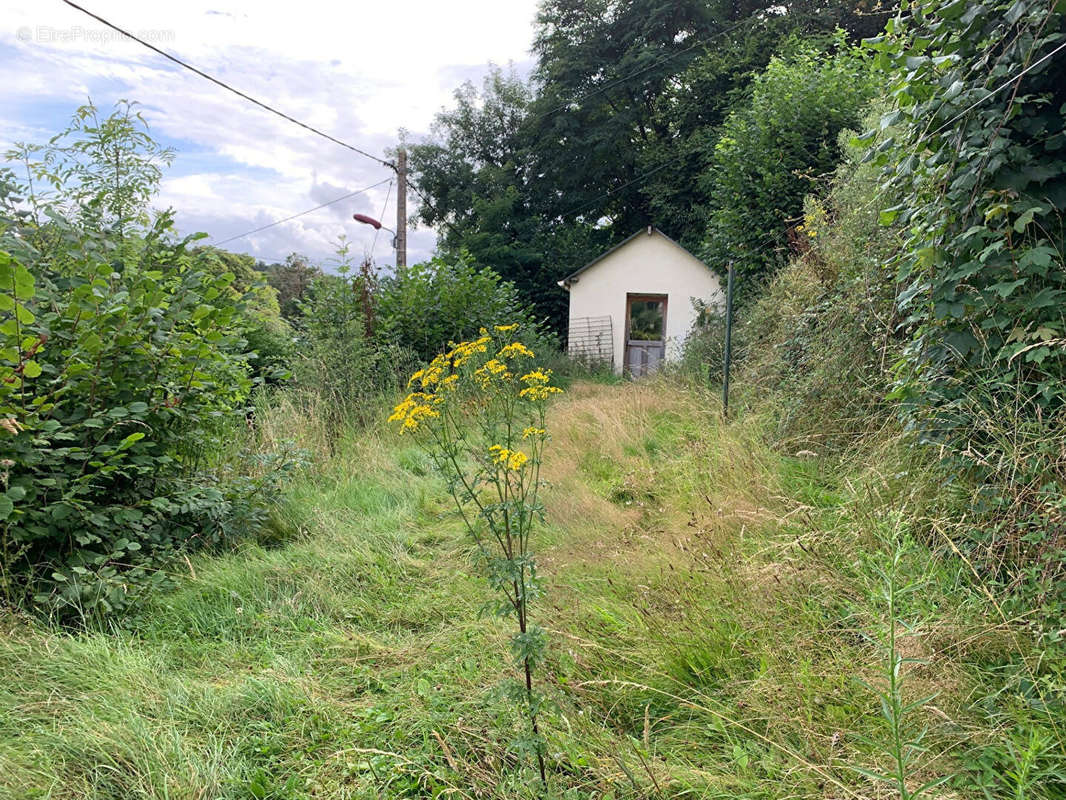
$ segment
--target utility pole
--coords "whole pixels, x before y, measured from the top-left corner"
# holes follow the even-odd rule
[[[396,235],[396,265],[397,269],[405,267],[407,258],[407,213],[406,209],[407,189],[407,156],[406,149],[402,147],[397,152],[396,166],[397,178],[397,212]]]

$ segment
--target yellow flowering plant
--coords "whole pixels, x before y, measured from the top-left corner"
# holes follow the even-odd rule
[[[498,591],[500,600],[486,607],[497,615],[515,617],[518,629],[510,645],[523,679],[510,686],[511,699],[521,707],[529,722],[529,734],[515,743],[516,749],[535,755],[542,783],[546,786],[544,743],[538,723],[544,697],[534,688],[533,675],[547,648],[544,630],[529,621],[529,603],[542,591],[530,545],[530,534],[543,515],[541,468],[544,449],[549,440],[546,421],[546,401],[563,390],[552,384],[551,370],[533,367],[534,352],[516,339],[518,325],[505,325],[482,331],[478,338],[456,344],[410,377],[408,396],[396,406],[388,421],[396,425],[400,434],[414,436],[442,475],[473,540],[491,586]]]

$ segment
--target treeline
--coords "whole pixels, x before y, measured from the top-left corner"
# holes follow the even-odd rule
[[[135,105],[123,103],[104,116],[91,104],[77,110],[70,127],[42,145],[21,144],[8,153],[0,182],[0,604],[41,610],[65,619],[85,619],[122,610],[136,595],[165,583],[178,555],[196,547],[228,547],[245,536],[278,536],[277,507],[286,476],[313,456],[326,455],[346,429],[374,417],[380,396],[397,392],[411,365],[485,325],[522,322],[537,340],[537,327],[511,284],[466,257],[435,261],[379,278],[369,264],[356,265],[343,238],[335,261],[322,269],[295,255],[284,264],[262,269],[253,258],[198,244],[206,235],[177,236],[171,212],[151,209],[161,176],[174,154],[155,143]]]
[[[442,253],[469,252],[511,281],[561,333],[566,321],[566,296],[556,281],[643,226],[654,224],[721,270],[731,260],[756,280],[787,257],[788,235],[802,213],[802,200],[839,161],[838,132],[858,126],[867,100],[877,91],[869,54],[854,45],[881,30],[892,9],[864,2],[718,3],[705,0],[548,0],[541,5],[534,48],[536,67],[528,79],[497,67],[479,88],[468,83],[456,91],[455,106],[438,115],[433,138],[410,149],[416,183],[432,200],[419,208],[422,221],[438,228]]]

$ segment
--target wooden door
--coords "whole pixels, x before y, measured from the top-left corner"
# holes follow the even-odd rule
[[[625,371],[635,378],[655,372],[660,366],[665,355],[667,299],[667,295],[628,294],[626,308],[626,326]]]

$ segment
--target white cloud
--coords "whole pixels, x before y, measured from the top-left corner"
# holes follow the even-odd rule
[[[435,113],[449,102],[459,75],[476,75],[489,63],[528,62],[537,0],[410,0],[404,4],[305,0],[298,5],[240,0],[220,9],[203,0],[166,4],[111,0],[85,0],[91,10],[241,90],[297,118],[381,157],[395,143],[398,130],[427,131]],[[89,95],[103,108],[122,98],[139,100],[154,133],[179,143],[178,161],[162,187],[159,206],[174,206],[182,231],[205,230],[216,242],[388,178],[388,169],[265,112],[136,44],[116,39],[104,26],[63,4],[16,0],[6,4],[5,29],[0,31],[1,62],[10,76],[0,87],[0,142],[39,138],[45,124],[62,125],[65,116]],[[373,230],[350,221],[354,211],[381,216],[386,186],[227,245],[270,258],[297,250],[322,259],[339,233],[349,234],[358,253],[373,240]],[[425,258],[433,248],[432,231],[411,231],[410,258]],[[378,237],[377,259],[386,262],[390,235]],[[385,216],[395,215],[395,193]]]

